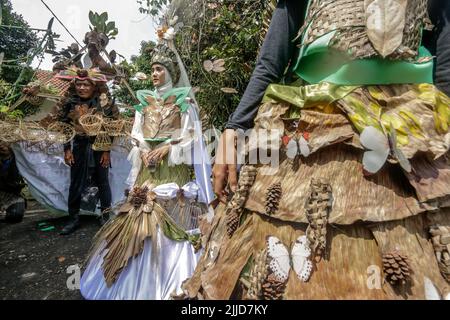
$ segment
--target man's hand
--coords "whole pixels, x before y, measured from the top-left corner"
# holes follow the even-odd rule
[[[214,191],[221,202],[226,203],[227,199],[227,195],[225,188],[228,183],[232,192],[235,192],[237,188],[237,172],[236,137],[236,132],[231,129],[226,129],[223,133],[220,139],[218,148],[215,159],[215,163],[213,169],[213,179]]]
[[[71,150],[69,149],[65,151],[64,155],[64,159],[65,163],[69,166],[71,166],[76,163],[75,162],[73,154]]]
[[[110,161],[110,153],[108,152],[103,152],[103,153],[100,160],[100,164],[105,168],[109,168],[111,162]]]
[[[158,163],[163,160],[164,157],[168,154],[170,149],[170,145],[165,145],[161,147],[147,153],[143,156],[143,159],[146,166],[149,166],[150,162],[157,163]]]

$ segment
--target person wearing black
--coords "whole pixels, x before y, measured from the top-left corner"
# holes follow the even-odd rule
[[[16,165],[14,154],[9,146],[4,142],[0,142],[0,211],[5,210],[6,212],[6,222],[16,223],[22,221],[26,206],[25,199],[21,196],[21,192],[25,185]]]
[[[108,212],[111,206],[111,189],[109,183],[110,151],[94,151],[92,147],[95,137],[88,137],[79,122],[80,117],[86,114],[97,114],[109,118],[116,118],[118,114],[118,109],[108,97],[108,92],[105,78],[89,70],[76,70],[76,75],[68,75],[66,71],[57,77],[64,79],[72,78],[70,94],[58,107],[56,120],[73,125],[76,131],[76,135],[72,142],[64,145],[64,162],[71,167],[71,179],[68,202],[69,222],[62,230],[61,235],[69,235],[79,227],[79,216],[82,194],[86,187],[90,178],[98,188],[102,213],[100,220],[102,225],[109,216]]]

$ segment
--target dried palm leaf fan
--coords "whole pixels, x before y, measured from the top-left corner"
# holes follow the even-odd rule
[[[20,132],[22,140],[31,142],[35,142],[46,141],[48,137],[48,135],[47,130],[38,123],[34,122],[22,122],[20,128]]]
[[[121,119],[116,120],[108,118],[104,118],[103,123],[103,128],[105,129],[109,136],[113,136],[114,137],[119,136],[122,134],[122,130],[124,126],[124,121],[125,120]]]
[[[110,151],[111,149],[112,144],[111,139],[107,133],[103,131],[101,132],[99,132],[97,136],[93,145],[92,144],[92,149],[95,151]]]
[[[95,114],[87,114],[80,117],[79,122],[85,131],[87,135],[92,136],[97,136],[99,133],[102,127],[103,123],[103,117],[100,116]]]
[[[51,124],[50,124],[47,129],[48,133],[48,140],[51,144],[55,143],[56,144],[64,144],[69,142],[74,138],[76,133],[74,127],[68,124],[61,122],[55,122]]]

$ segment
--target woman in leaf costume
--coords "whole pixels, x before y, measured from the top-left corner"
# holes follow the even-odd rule
[[[423,299],[434,285],[443,296],[449,292],[450,268],[450,174],[449,151],[450,98],[433,85],[433,56],[420,44],[423,31],[431,28],[425,0],[331,0],[290,1],[278,2],[257,66],[241,103],[230,119],[220,143],[213,172],[215,191],[225,204],[217,210],[203,255],[193,276],[183,284],[185,298],[223,299]],[[255,132],[271,132],[272,155],[279,154],[279,167],[248,161],[240,170],[238,179],[233,155],[238,129],[252,129],[249,155],[255,145],[265,152]],[[443,34],[448,34],[449,5],[430,1],[429,5],[438,7],[434,30],[437,40],[438,64],[446,58],[438,53]],[[277,84],[287,68],[300,79],[289,85]],[[231,192],[229,201],[224,187],[227,176]]]
[[[81,280],[81,292],[86,299],[168,299],[180,289],[181,282],[192,274],[198,258],[201,245],[199,225],[206,212],[213,195],[210,180],[210,169],[196,106],[193,99],[189,98],[190,87],[174,87],[180,78],[180,70],[176,53],[163,43],[156,47],[151,61],[153,82],[156,89],[136,92],[141,103],[136,106],[136,117],[131,136],[139,143],[130,153],[129,158],[133,165],[128,181],[133,187],[130,191],[126,201],[119,210],[117,217],[104,226],[97,234],[88,264]]]

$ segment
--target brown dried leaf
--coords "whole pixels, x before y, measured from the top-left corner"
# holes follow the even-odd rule
[[[364,2],[366,13],[366,18],[367,34],[374,47],[381,56],[385,57],[391,54],[401,45],[403,37],[403,32],[406,20],[406,14],[407,0],[365,0]]]
[[[221,91],[225,93],[232,94],[236,94],[239,92],[235,89],[233,88],[223,87],[225,88],[221,88]]]
[[[210,60],[206,60],[203,62],[203,66],[204,68],[207,72],[211,72],[213,70],[214,66],[212,61]]]

